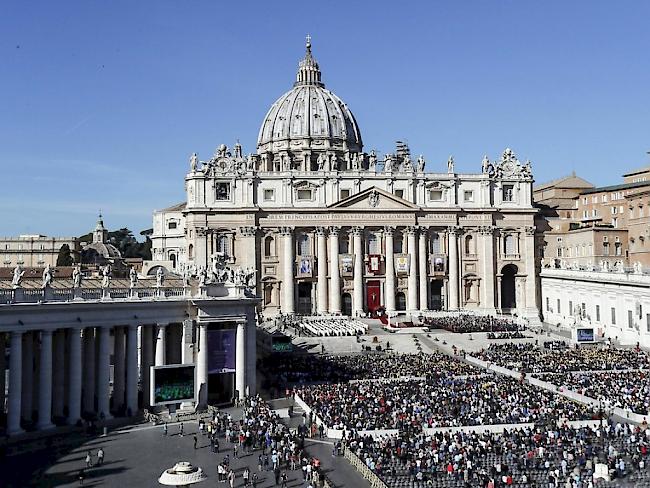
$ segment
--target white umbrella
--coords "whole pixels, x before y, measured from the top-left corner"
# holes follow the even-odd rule
[[[174,486],[179,487],[192,485],[204,481],[208,478],[203,471],[202,468],[193,466],[190,462],[179,462],[171,468],[164,471],[161,475],[158,480],[160,484],[168,486]]]

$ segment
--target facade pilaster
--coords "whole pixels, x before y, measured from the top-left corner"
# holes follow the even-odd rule
[[[317,302],[317,310],[319,314],[327,314],[328,308],[327,257],[327,244],[326,229],[322,227],[317,227],[316,231],[317,235],[317,247],[318,251],[317,258],[317,289],[318,295]]]
[[[111,417],[110,412],[110,357],[110,327],[97,327],[97,333],[99,344],[99,348],[97,360],[97,393],[98,407],[97,411],[100,419],[107,419]]]
[[[54,427],[51,420],[52,394],[52,330],[43,330],[41,333],[40,356],[39,379],[39,406],[37,428],[40,430],[48,429]]]
[[[245,394],[246,376],[246,344],[245,323],[238,323],[236,330],[236,357],[235,380],[235,386],[240,400],[244,398]]]
[[[417,271],[417,246],[416,242],[417,230],[415,227],[407,227],[407,243],[410,262],[409,266],[407,304],[407,310],[412,312],[418,310],[418,294]]]
[[[82,372],[83,368],[82,363],[82,329],[78,328],[71,328],[68,335],[69,345],[68,392],[68,424],[74,425],[81,419],[82,381]]]
[[[9,436],[21,434],[23,431],[20,425],[21,418],[22,386],[22,369],[23,363],[22,359],[23,347],[23,332],[11,332],[10,343],[9,385],[8,411],[7,414],[7,433]]]
[[[394,312],[396,308],[395,303],[395,278],[394,255],[394,234],[395,228],[390,226],[384,227],[385,245],[385,288],[384,292],[385,296],[385,306],[387,312]]]
[[[449,303],[448,310],[457,310],[459,307],[459,274],[458,251],[458,238],[459,228],[454,226],[448,228],[447,236],[449,263],[449,278],[448,283]]]
[[[120,411],[123,407],[125,403],[125,340],[124,327],[114,327],[114,374],[113,397],[113,405],[115,411]]]
[[[329,295],[330,299],[330,305],[329,310],[331,314],[341,314],[341,288],[339,264],[339,237],[340,227],[330,227],[329,237],[330,241],[330,291]]]
[[[354,259],[354,270],[353,274],[354,278],[353,303],[353,316],[358,317],[363,315],[363,269],[364,265],[363,258],[363,251],[362,238],[363,228],[359,227],[355,227],[352,229],[353,237]]]
[[[423,227],[418,230],[420,231],[419,236],[418,261],[419,269],[419,300],[420,310],[424,311],[428,310],[428,273],[427,266],[428,262],[427,243],[428,228]]]
[[[482,296],[481,303],[483,310],[491,314],[495,312],[495,292],[494,239],[494,230],[493,226],[485,226],[480,229],[483,242],[483,269]]]
[[[295,289],[294,274],[295,262],[293,236],[293,230],[289,227],[284,227],[280,229],[280,233],[283,239],[283,279],[282,286],[284,299],[281,308],[282,314],[295,314],[295,306],[294,302],[295,298]]]
[[[138,410],[138,348],[137,325],[131,325],[127,326],[126,351],[126,394],[125,392],[126,401],[127,415],[135,415]],[[149,397],[149,390],[142,393],[145,397]]]

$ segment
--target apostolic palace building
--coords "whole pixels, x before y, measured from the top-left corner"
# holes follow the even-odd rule
[[[148,269],[160,265],[177,272],[211,270],[217,260],[241,269],[257,270],[256,286],[265,314],[342,314],[362,317],[384,310],[413,312],[464,309],[491,312],[510,312],[533,319],[538,318],[535,266],[535,209],[532,203],[532,176],[530,163],[522,164],[509,148],[495,160],[476,161],[476,173],[462,174],[455,171],[453,157],[439,168],[412,154],[406,144],[398,142],[395,151],[379,157],[375,151],[364,151],[361,130],[350,108],[324,84],[309,39],[293,87],[272,104],[260,127],[255,154],[245,156],[238,142],[231,150],[222,144],[211,158],[201,162],[194,153],[185,182],[186,202],[154,213],[153,260]]]

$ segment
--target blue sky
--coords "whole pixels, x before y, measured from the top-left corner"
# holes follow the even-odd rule
[[[348,104],[359,122],[366,150],[391,151],[395,140],[407,140],[414,154],[424,153],[429,170],[443,169],[448,156],[453,154],[459,171],[478,171],[484,153],[495,159],[507,145],[522,159],[530,159],[538,183],[575,171],[595,184],[615,184],[624,171],[649,164],[650,90],[650,29],[650,1],[510,1],[336,2],[98,1],[32,2],[5,0],[0,5],[0,163],[2,170],[0,201],[0,234],[41,233],[48,235],[81,235],[93,227],[100,208],[110,229],[127,226],[136,232],[151,226],[151,211],[182,201],[188,157],[194,150],[207,159],[221,142],[231,145],[239,138],[246,152],[253,152],[260,123],[272,102],[291,87],[307,33],[313,37],[313,52],[321,67],[324,83]]]

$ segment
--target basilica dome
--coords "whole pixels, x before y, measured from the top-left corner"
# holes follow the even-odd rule
[[[293,88],[282,96],[272,105],[265,118],[260,129],[257,144],[258,153],[297,149],[308,150],[321,150],[336,149],[346,151],[361,152],[362,148],[361,134],[353,114],[342,100],[323,85],[318,64],[311,54],[311,44],[308,38],[304,60],[300,61],[296,81]]]

